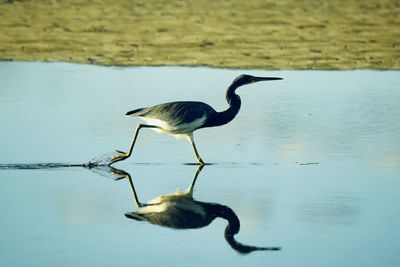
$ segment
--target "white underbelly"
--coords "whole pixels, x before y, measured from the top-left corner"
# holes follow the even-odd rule
[[[202,126],[207,118],[204,116],[202,117],[197,119],[191,122],[187,123],[183,123],[175,126],[171,126],[169,123],[158,119],[146,117],[139,117],[143,120],[149,125],[152,125],[160,127],[158,128],[153,128],[153,130],[157,132],[162,133],[173,135],[178,138],[184,136],[191,133]]]

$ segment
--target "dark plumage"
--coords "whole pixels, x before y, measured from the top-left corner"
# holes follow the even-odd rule
[[[126,113],[127,116],[134,116],[157,119],[168,123],[172,127],[179,129],[179,125],[191,123],[196,120],[204,117],[208,118],[211,115],[217,113],[212,107],[207,104],[202,102],[188,101],[179,101],[177,102],[173,102],[161,104],[151,107],[137,109]],[[178,131],[176,132],[182,133],[182,130]]]
[[[239,87],[248,84],[260,81],[279,80],[283,78],[267,77],[257,77],[249,75],[239,75],[228,88],[226,92],[226,99],[229,105],[227,110],[220,112],[215,111],[212,107],[205,103],[193,101],[183,101],[160,104],[155,106],[136,109],[125,113],[129,116],[137,116],[146,121],[148,124],[138,124],[128,152],[121,152],[111,160],[110,165],[114,163],[128,158],[131,154],[139,132],[141,128],[151,128],[159,132],[170,134],[177,136],[184,136],[188,138],[192,145],[195,154],[198,161],[201,165],[205,164],[198,153],[194,142],[193,133],[196,130],[202,128],[220,126],[230,122],[238,113],[241,105],[241,101],[239,96],[234,91]]]

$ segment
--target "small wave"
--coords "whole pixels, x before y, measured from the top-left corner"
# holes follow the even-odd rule
[[[28,169],[26,170],[33,169],[48,169],[59,168],[78,167],[86,167],[87,165],[88,164],[83,164],[65,163],[30,163],[26,164],[0,164],[0,169],[21,169],[19,170]]]

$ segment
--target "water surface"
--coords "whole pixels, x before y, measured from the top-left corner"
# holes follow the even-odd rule
[[[249,266],[399,266],[400,238],[397,228],[400,222],[400,179],[400,76],[398,72],[356,71],[335,72],[313,71],[274,71],[163,67],[159,68],[115,68],[59,63],[0,62],[0,143],[1,147],[0,160],[3,167],[0,171],[0,264],[6,266],[93,266],[151,266],[216,265]],[[198,178],[194,193],[195,200],[222,204],[234,210],[241,223],[241,230],[236,237],[240,242],[256,246],[280,246],[280,251],[258,251],[246,256],[239,255],[224,240],[225,220],[217,219],[207,227],[189,230],[176,230],[127,219],[125,213],[137,210],[126,179],[115,181],[112,175],[79,167],[66,167],[26,170],[4,168],[4,164],[59,163],[82,164],[99,155],[117,149],[126,150],[138,120],[124,117],[125,112],[132,109],[175,100],[197,100],[207,102],[219,111],[228,107],[224,99],[225,90],[234,77],[242,73],[283,77],[283,81],[257,83],[237,90],[243,101],[241,111],[231,123],[222,127],[200,130],[195,135],[197,147],[204,160],[215,164],[204,167]],[[131,174],[139,198],[143,201],[189,187],[197,167],[185,164],[196,162],[189,142],[144,129],[139,138],[133,157],[115,166]]]

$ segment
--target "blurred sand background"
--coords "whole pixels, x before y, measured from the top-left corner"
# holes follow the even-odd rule
[[[111,0],[21,1],[3,0],[0,4],[0,60],[17,60],[62,61],[108,65],[130,66],[137,65],[188,65],[193,66],[204,65],[218,67],[277,69],[353,69],[358,68],[381,69],[400,69],[400,0],[328,0],[282,0],[278,1],[246,0],[219,1],[215,0],[198,0],[178,1],[174,0],[146,1]]]

